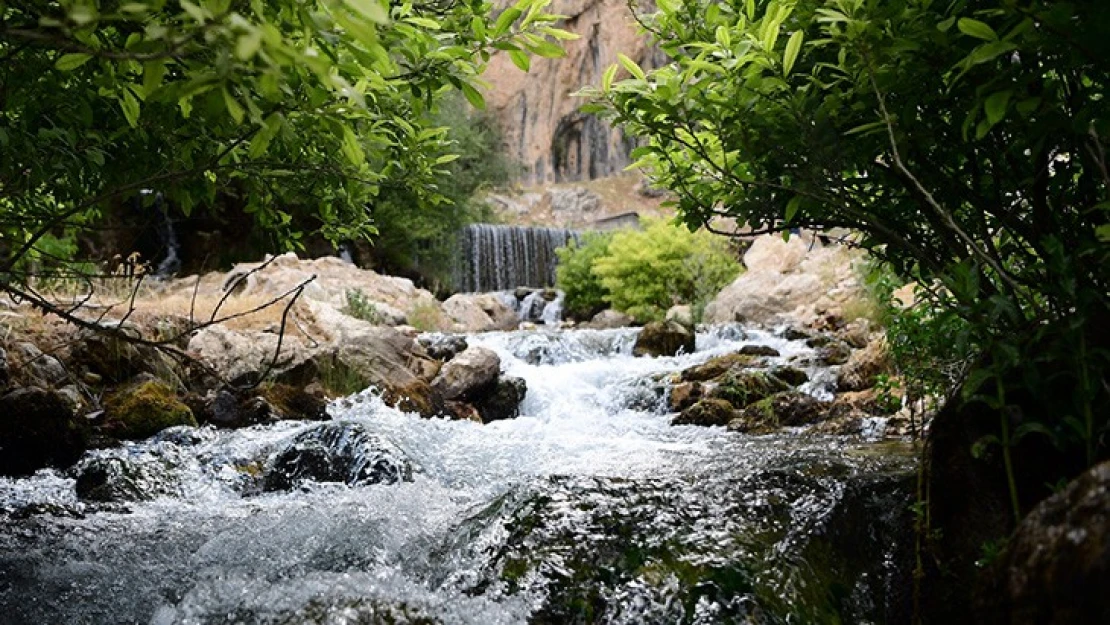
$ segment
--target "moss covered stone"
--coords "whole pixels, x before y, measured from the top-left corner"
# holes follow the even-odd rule
[[[688,382],[712,380],[721,376],[733,369],[740,369],[750,366],[755,359],[753,356],[737,353],[733,353],[712,358],[704,363],[685,370],[681,373],[681,379]]]
[[[672,425],[724,426],[734,419],[736,412],[732,404],[725,400],[709,398],[701,400],[684,410],[672,420]]]
[[[728,373],[720,379],[718,386],[709,393],[709,397],[728,401],[736,408],[741,408],[774,394],[790,389],[789,385],[779,378],[764,370],[753,370],[737,371],[733,370]]]
[[[751,433],[768,433],[783,427],[801,426],[816,423],[825,418],[828,413],[828,405],[806,394],[792,391],[778,393],[752,403],[744,408],[735,419],[728,424],[729,430]]]
[[[197,423],[191,410],[175,393],[169,385],[159,381],[153,380],[139,382],[125,387],[112,393],[105,402],[106,419],[104,429],[116,437],[128,439],[139,439],[146,438],[168,427],[183,425],[196,426]]]

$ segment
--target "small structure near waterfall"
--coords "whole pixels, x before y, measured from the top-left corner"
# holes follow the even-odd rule
[[[569,240],[578,241],[578,233],[570,229],[480,224],[472,224],[463,230],[460,237],[460,257],[456,269],[456,288],[463,292],[503,291],[520,287],[546,287],[554,284],[557,259],[555,250],[566,245]]]

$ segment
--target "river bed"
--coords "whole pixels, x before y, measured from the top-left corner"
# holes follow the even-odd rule
[[[412,481],[358,486],[311,482],[287,492],[262,492],[257,476],[292,437],[319,424],[288,422],[231,431],[177,430],[122,448],[91,453],[121,457],[153,474],[150,500],[104,503],[81,502],[69,474],[48,469],[26,479],[0,479],[0,623],[131,623],[176,624],[243,623],[721,623],[898,622],[908,592],[906,519],[913,462],[905,446],[851,438],[796,435],[747,436],[715,428],[669,425],[659,378],[753,342],[777,348],[783,361],[806,354],[807,346],[761,331],[722,326],[699,334],[697,352],[672,358],[632,358],[635,330],[505,332],[467,337],[470,343],[497,350],[505,373],[525,379],[529,388],[519,418],[487,424],[422,418],[386,407],[371,391],[338,400],[329,414],[389,442],[413,467]],[[812,369],[808,393],[828,394],[830,371]]]

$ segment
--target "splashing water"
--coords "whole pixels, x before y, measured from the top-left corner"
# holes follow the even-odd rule
[[[91,452],[86,462],[113,456],[131,462],[151,483],[151,500],[95,504],[77,500],[72,476],[48,470],[26,479],[0,479],[0,609],[10,623],[457,623],[894,622],[888,600],[902,592],[899,550],[905,548],[895,529],[906,502],[900,486],[913,465],[907,456],[844,439],[738,435],[719,428],[671,427],[662,397],[662,379],[674,372],[751,343],[771,345],[786,359],[807,353],[805,344],[732,327],[699,334],[695,354],[656,359],[631,357],[634,330],[487,333],[467,339],[499,352],[505,373],[526,379],[529,389],[519,418],[487,424],[420,418],[386,407],[374,393],[364,392],[332,404],[331,415],[391,442],[414,466],[412,481],[364,486],[308,482],[291,492],[262,492],[257,475],[292,438],[316,425],[288,422],[233,431],[184,428],[114,450]]]

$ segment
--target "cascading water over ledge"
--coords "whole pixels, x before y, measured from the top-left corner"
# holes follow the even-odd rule
[[[546,287],[554,284],[557,259],[555,250],[566,245],[569,240],[578,241],[578,232],[569,229],[481,224],[473,224],[465,228],[460,235],[460,256],[456,268],[456,288],[463,292],[481,292],[506,290],[518,287]]]

